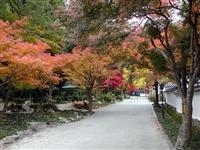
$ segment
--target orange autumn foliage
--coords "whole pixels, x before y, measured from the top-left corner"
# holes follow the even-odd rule
[[[139,63],[141,58],[141,55],[138,50],[136,44],[132,41],[128,40],[124,40],[121,44],[116,46],[114,45],[109,45],[106,50],[107,55],[109,55],[112,59],[113,66],[118,68],[122,68],[127,65]]]
[[[87,48],[83,50],[82,49],[78,47],[73,50],[72,54],[71,54],[66,57],[65,62],[66,62],[64,67],[63,70],[67,76],[68,80],[70,80],[74,82],[76,84],[85,89],[89,88],[93,88],[95,84],[96,80],[104,76],[108,73],[107,68],[108,63],[109,65],[110,59],[109,57],[103,57],[96,54],[93,52],[95,51],[90,48]]]
[[[55,67],[53,60],[57,58],[52,56],[46,54],[46,50],[50,47],[47,44],[39,41],[35,43],[26,42],[22,39],[20,35],[23,31],[21,27],[25,24],[24,20],[17,21],[13,23],[5,22],[0,20],[0,78],[3,83],[7,86],[16,87],[24,87],[29,86],[43,88],[47,87],[50,82],[54,83],[59,80],[53,72],[53,68]]]

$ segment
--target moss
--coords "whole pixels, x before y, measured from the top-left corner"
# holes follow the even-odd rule
[[[180,114],[176,113],[176,111],[171,108],[167,106],[166,108],[165,106],[164,120],[162,117],[162,108],[154,107],[154,109],[156,113],[158,120],[166,133],[173,144],[175,144],[179,130],[181,123],[181,118]],[[196,130],[196,128],[193,128],[193,131],[192,136],[187,148],[185,149],[190,150],[199,150],[200,144],[200,131]]]
[[[4,138],[4,137],[12,135],[17,133],[17,131],[22,131],[27,129],[29,125],[28,126],[28,122],[45,122],[49,123],[52,122],[56,123],[60,123],[60,117],[62,117],[68,120],[77,120],[77,116],[82,116],[78,118],[81,118],[89,113],[75,110],[67,110],[65,111],[61,111],[52,113],[50,112],[37,112],[30,114],[15,113],[11,114],[4,114],[4,116],[2,117],[0,117],[0,139]],[[75,119],[72,119],[73,118]]]

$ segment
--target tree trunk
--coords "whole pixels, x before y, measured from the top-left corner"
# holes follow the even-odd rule
[[[92,91],[89,87],[87,90],[87,98],[89,102],[88,107],[89,105],[89,112],[92,112],[92,100],[93,102],[92,97]]]
[[[8,88],[8,90],[6,94],[5,103],[4,102],[3,112],[6,112],[8,107],[9,100],[11,96],[12,90],[12,88]]]
[[[43,112],[43,106],[45,99],[44,100],[45,96],[45,91],[42,89],[38,89],[40,94],[38,95],[40,95],[39,100],[39,110],[37,111],[42,112]]]
[[[63,88],[62,88],[64,84],[64,81],[60,81],[58,86],[59,90],[58,92],[59,96],[61,99],[61,100],[65,99],[63,97]]]
[[[52,100],[53,87],[53,85],[50,85],[49,89],[48,90],[48,96],[49,100]]]
[[[154,85],[155,87],[155,93],[156,99],[154,103],[154,104],[156,107],[160,107],[159,103],[158,90],[158,81],[155,81]]]
[[[177,150],[184,150],[186,147],[191,137],[192,131],[192,112],[193,110],[192,105],[193,91],[192,93],[189,89],[187,96],[187,98],[182,98],[182,101],[185,105],[185,110],[184,108],[185,112],[182,115],[182,124],[179,130],[179,132],[175,146]],[[190,90],[190,87],[189,88]]]

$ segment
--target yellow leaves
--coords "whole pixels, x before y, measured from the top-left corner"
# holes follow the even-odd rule
[[[134,85],[136,85],[136,87],[140,88],[144,88],[145,87],[147,83],[145,78],[143,77],[140,78],[134,81]]]
[[[123,75],[126,81],[126,82],[133,83],[139,88],[143,88],[148,84],[152,82],[154,82],[154,77],[153,72],[148,69],[142,68],[141,69],[136,67],[135,67],[133,71],[133,69],[129,69],[125,68],[123,71]]]
[[[128,82],[129,79],[132,75],[132,70],[125,68],[123,70],[123,76],[126,82]]]
[[[137,76],[142,78],[140,79],[139,77],[139,81],[142,83],[144,83],[143,86],[144,88],[147,84],[151,84],[153,82],[155,82],[153,81],[157,78],[156,77],[155,73],[151,71],[148,69],[139,69],[138,71],[138,69],[134,72],[138,72],[136,73],[141,76]]]

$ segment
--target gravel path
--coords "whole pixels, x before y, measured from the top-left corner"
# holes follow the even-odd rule
[[[137,98],[127,99],[122,102],[105,107],[98,110],[95,110],[95,114],[84,119],[80,121],[67,124],[57,127],[44,130],[22,140],[12,145],[7,149],[12,150],[32,150],[72,150],[168,150],[172,149],[171,145],[169,141],[163,133],[157,121],[151,104],[144,98]]]

